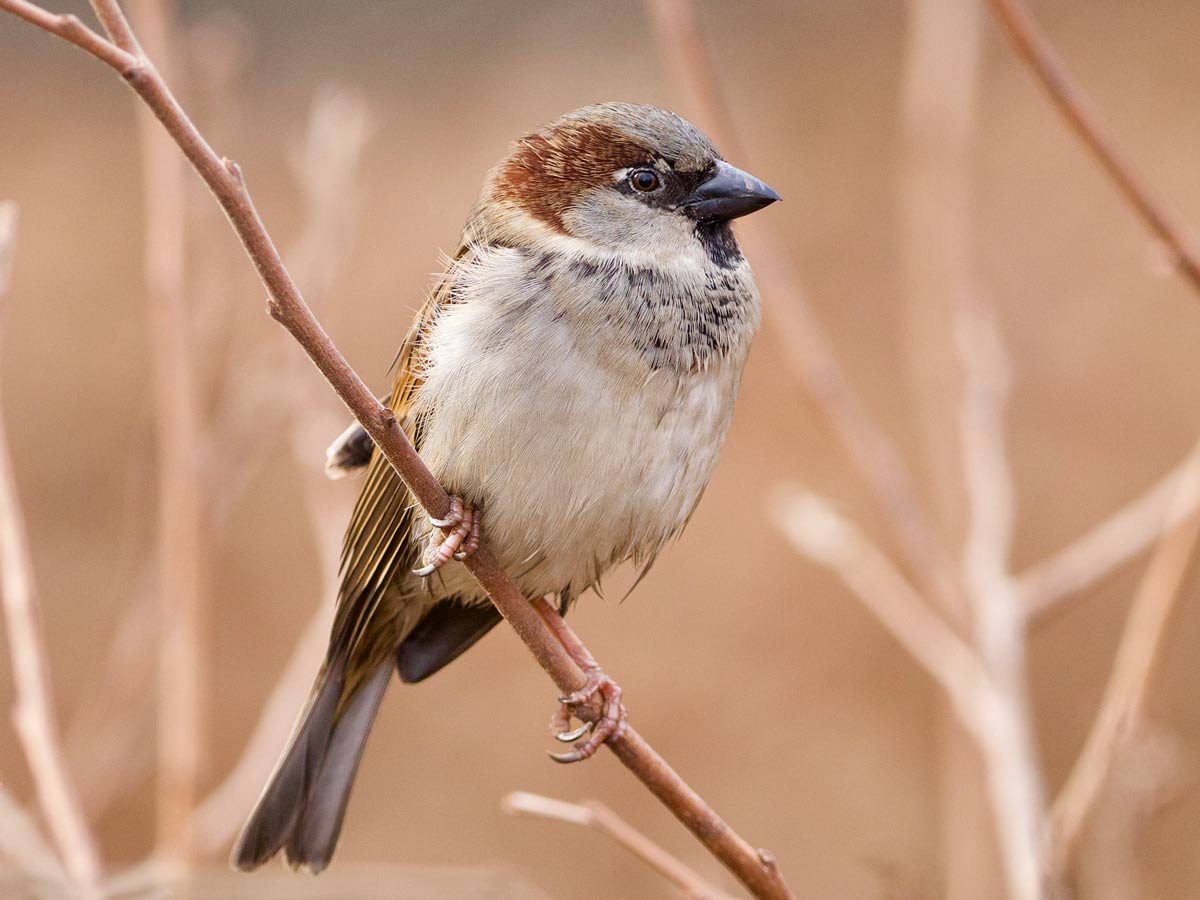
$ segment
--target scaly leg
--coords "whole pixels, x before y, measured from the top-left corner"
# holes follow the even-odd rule
[[[450,511],[444,519],[430,519],[431,524],[443,531],[431,533],[423,557],[424,565],[412,571],[418,576],[428,577],[451,560],[464,560],[479,548],[482,513],[477,507],[466,503],[457,496],[451,495]]]
[[[593,756],[603,743],[622,734],[626,728],[627,712],[621,701],[622,691],[619,685],[604,673],[597,662],[559,613],[543,597],[533,601],[533,605],[568,654],[586,674],[588,680],[581,689],[567,696],[558,698],[560,704],[551,720],[551,728],[557,740],[572,743],[591,731],[587,739],[577,743],[572,752],[550,755],[556,762],[569,763],[585,760]],[[573,711],[599,696],[601,717],[574,730],[569,730]]]

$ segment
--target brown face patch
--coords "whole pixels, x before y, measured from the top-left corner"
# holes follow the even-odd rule
[[[509,156],[496,171],[493,182],[494,199],[512,203],[561,233],[565,233],[563,215],[583,192],[611,183],[613,172],[622,168],[652,164],[652,155],[622,132],[606,124],[587,122],[565,122],[548,131],[530,135],[518,140]]]

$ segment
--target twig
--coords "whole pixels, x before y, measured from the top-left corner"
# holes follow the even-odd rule
[[[605,805],[597,801],[586,801],[577,804],[527,792],[514,792],[502,799],[501,806],[506,813],[544,818],[592,828],[604,834],[649,865],[665,878],[686,897],[692,900],[734,900],[730,896],[710,885],[697,873],[631,826]]]
[[[874,420],[851,385],[819,323],[792,264],[773,235],[764,225],[750,218],[741,227],[742,240],[753,263],[766,305],[767,316],[789,367],[821,407],[835,433],[884,510],[893,533],[912,568],[922,580],[927,592],[957,606],[959,592],[951,559],[928,518],[911,475],[896,447]],[[691,0],[647,0],[647,7],[656,24],[660,47],[675,80],[689,103],[687,111],[719,145],[736,152],[739,144],[732,118],[720,95],[715,67]]]
[[[168,137],[161,132],[148,108],[137,111],[144,187],[144,255],[158,450],[159,517],[158,652],[156,850],[176,862],[187,862],[191,855],[187,823],[195,803],[202,737],[201,696],[206,671],[201,589],[203,512],[198,467],[199,427],[185,291],[185,225],[184,166]],[[172,13],[170,0],[138,0],[133,8],[148,51],[161,62],[163,78],[170,77]],[[102,18],[107,27],[124,21],[117,10]],[[135,47],[131,31],[126,38]]]
[[[11,201],[0,201],[0,305],[6,300],[10,285],[15,256],[16,235],[18,214],[16,204]],[[0,306],[0,314],[4,308]]]
[[[967,487],[969,517],[963,564],[964,583],[972,606],[978,652],[995,685],[997,702],[979,711],[984,724],[980,749],[985,761],[989,791],[1010,895],[1016,900],[1038,900],[1043,894],[1040,834],[1045,818],[1042,778],[1032,735],[1032,719],[1025,674],[1025,622],[1008,567],[1014,520],[1014,490],[1004,442],[1004,413],[1009,387],[1008,365],[996,324],[986,307],[964,304],[959,319],[959,347],[965,374],[961,427],[963,464]]]
[[[99,857],[66,766],[53,707],[50,677],[25,527],[2,418],[0,416],[0,584],[16,694],[14,724],[34,780],[40,808],[76,889],[85,897],[98,897]],[[7,291],[16,230],[16,206],[8,202],[0,205],[0,303]]]
[[[1049,849],[1057,866],[1066,867],[1074,854],[1086,822],[1115,763],[1142,723],[1148,685],[1162,650],[1167,624],[1179,598],[1180,586],[1200,537],[1200,513],[1195,512],[1193,497],[1200,488],[1200,459],[1192,461],[1178,490],[1173,519],[1185,508],[1192,510],[1158,542],[1130,609],[1100,708],[1084,746],[1066,782],[1053,805],[1048,828]]]
[[[1035,620],[1042,620],[1061,609],[1065,600],[1137,555],[1163,534],[1200,509],[1200,488],[1189,473],[1200,464],[1200,441],[1185,458],[1152,486],[1064,548],[1030,567],[1016,578],[1016,587],[1027,615]]]
[[[1104,124],[1087,95],[1078,87],[1051,43],[1041,32],[1021,0],[989,0],[993,13],[1007,35],[1014,49],[1031,69],[1063,116],[1098,160],[1108,175],[1159,239],[1167,245],[1184,276],[1195,289],[1200,290],[1200,250],[1187,227],[1161,197],[1156,194],[1130,160],[1119,148],[1112,134]]]
[[[252,202],[238,165],[215,154],[146,57],[110,45],[95,55],[117,70],[154,112],[214,194],[241,239],[268,292],[268,313],[292,334],[397,471],[417,501],[435,518],[449,511],[449,497],[422,462],[391,411],[382,405],[345,360],[308,308],[285,267]],[[681,779],[632,727],[605,745],[647,786],[757,897],[792,897],[771,857],[746,843]],[[585,677],[485,546],[464,562],[563,694],[584,686]],[[97,37],[81,39],[77,28],[63,28],[64,19],[43,13],[41,18],[22,17],[88,50],[95,50]],[[123,20],[117,0],[91,0],[104,21]],[[0,0],[0,8],[20,15],[34,7],[25,0]],[[123,35],[119,24],[109,34]]]
[[[782,532],[799,552],[822,564],[838,575],[861,603],[880,622],[943,689],[969,732],[980,737],[980,712],[994,701],[988,673],[983,669],[973,649],[932,608],[883,553],[854,524],[834,510],[827,501],[799,486],[777,488],[766,507]]]

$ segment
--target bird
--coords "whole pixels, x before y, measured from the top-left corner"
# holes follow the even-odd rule
[[[528,598],[556,598],[545,619],[588,676],[588,684],[555,707],[556,735],[576,749],[554,757],[564,763],[584,759],[625,727],[619,687],[588,656],[562,620],[575,600],[615,565],[631,561],[644,575],[663,548],[682,532],[708,484],[729,426],[744,364],[761,318],[760,294],[729,222],[781,199],[768,185],[725,161],[705,133],[675,113],[650,105],[612,102],[577,109],[516,140],[487,177],[455,250],[402,341],[387,402],[424,461],[452,497],[450,514],[437,520],[424,512],[360,426],[350,426],[327,451],[327,472],[335,476],[366,473],[344,537],[337,607],[326,657],[284,752],[234,845],[231,862],[250,871],[282,852],[288,865],[320,873],[331,861],[365,742],[394,670],[403,683],[418,683],[455,659],[494,627],[502,618],[463,564],[482,540]],[[597,724],[567,731],[571,709],[595,701],[603,712]]]

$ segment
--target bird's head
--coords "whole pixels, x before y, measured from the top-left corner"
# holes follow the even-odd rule
[[[761,181],[725,162],[705,134],[681,117],[655,106],[608,103],[581,108],[516,141],[505,159],[489,173],[475,218],[480,231],[492,240],[549,247],[565,239],[578,247],[636,255],[667,255],[706,246],[709,253],[737,253],[727,222],[780,200],[779,195]]]

